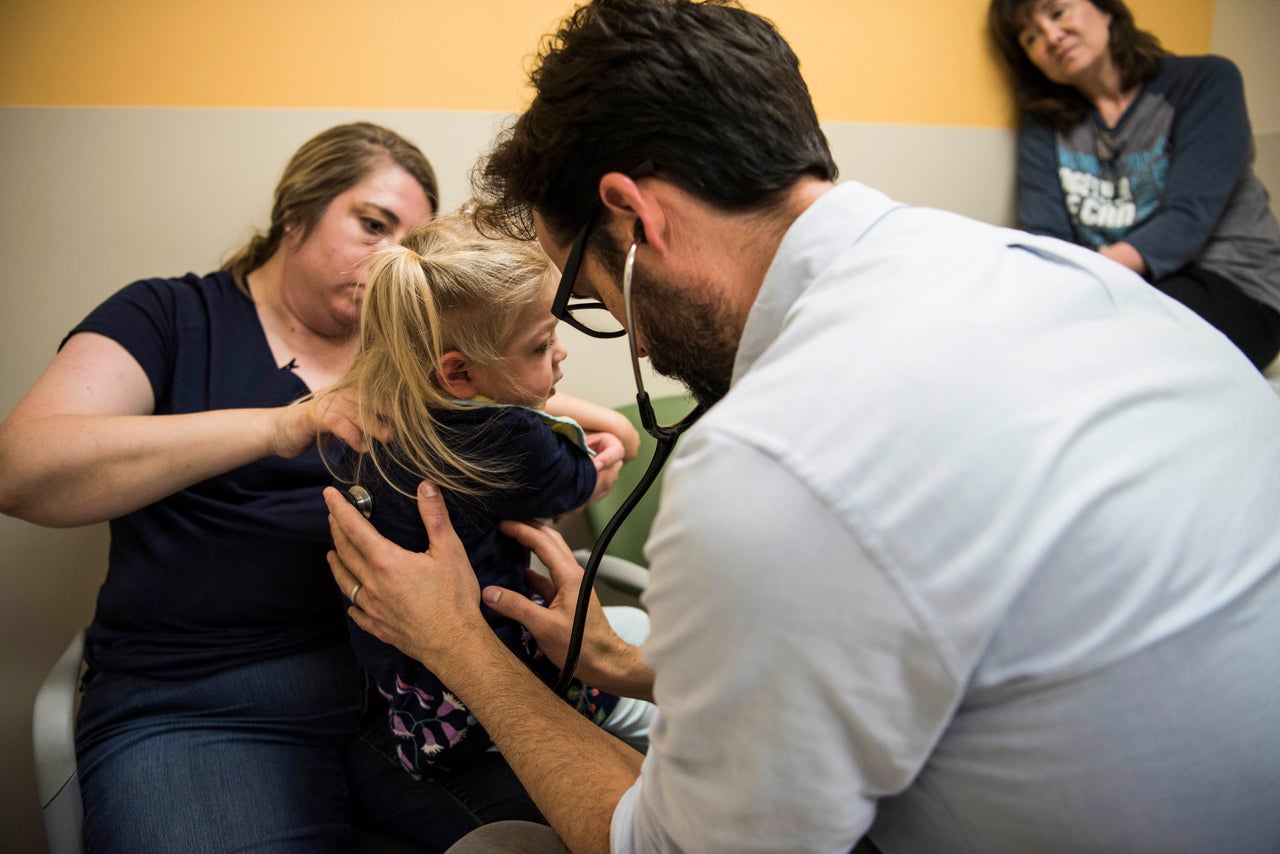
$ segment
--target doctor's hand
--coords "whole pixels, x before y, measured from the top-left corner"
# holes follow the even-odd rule
[[[359,627],[417,660],[440,675],[440,668],[468,649],[468,638],[493,635],[479,610],[480,593],[477,580],[464,549],[453,528],[439,490],[424,482],[418,489],[418,507],[431,544],[425,553],[410,552],[385,538],[333,487],[324,490],[335,549],[327,554],[334,580],[353,606],[347,611]]]
[[[548,603],[544,607],[515,591],[495,586],[486,587],[482,592],[483,602],[496,612],[523,624],[537,641],[540,650],[559,666],[564,666],[575,608],[584,577],[583,571],[559,532],[541,523],[507,521],[500,524],[500,531],[534,552],[549,571],[549,577],[531,571],[525,576],[531,588]],[[585,683],[612,693],[643,699],[652,699],[653,671],[641,661],[639,648],[625,642],[613,631],[594,592],[592,591],[576,675]]]

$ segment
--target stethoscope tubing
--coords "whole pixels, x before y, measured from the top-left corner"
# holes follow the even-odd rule
[[[595,541],[586,564],[577,600],[564,664],[554,690],[558,694],[562,694],[568,689],[577,667],[594,580],[599,566],[614,535],[650,488],[673,451],[680,433],[689,426],[682,422],[679,430],[671,431],[670,435],[659,437],[652,457],[646,470],[638,483],[609,520]]]
[[[653,456],[639,482],[610,519],[595,541],[584,569],[584,573],[576,604],[565,661],[554,689],[557,694],[564,694],[572,681],[578,662],[595,575],[614,535],[650,488],[670,456],[679,437],[701,417],[707,407],[700,404],[673,426],[660,426],[644,386],[639,364],[635,319],[633,315],[631,293],[637,250],[644,237],[638,231],[636,241],[632,243],[625,261],[623,275],[623,301],[630,353],[637,391],[637,406],[642,426],[657,442]]]

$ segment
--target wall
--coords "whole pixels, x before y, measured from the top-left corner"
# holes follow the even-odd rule
[[[9,411],[46,365],[62,335],[102,298],[135,277],[211,269],[266,219],[270,189],[289,154],[314,132],[343,121],[365,117],[388,125],[421,144],[441,174],[445,206],[464,201],[467,172],[501,123],[528,98],[523,76],[539,37],[568,9],[569,0],[370,0],[357,6],[338,0],[95,0],[0,0],[0,240],[7,278],[0,321],[0,413]],[[956,210],[988,221],[1008,222],[1011,205],[1011,110],[983,36],[985,0],[805,0],[747,0],[748,7],[773,18],[796,47],[844,178],[862,180],[906,201]],[[43,845],[30,760],[30,704],[41,677],[75,629],[87,623],[103,572],[105,526],[53,531],[0,517],[0,666],[9,679],[0,707],[0,851],[35,851]],[[1274,164],[1279,131],[1273,49],[1280,31],[1276,3],[1260,0],[1133,0],[1137,18],[1179,52],[1222,51],[1243,61],[1263,150]],[[612,405],[632,395],[624,348],[573,338],[564,389]]]
[[[1280,211],[1280,89],[1275,85],[1280,79],[1280,6],[1276,0],[1217,0],[1214,10],[1211,51],[1231,58],[1237,62],[1245,79],[1246,94],[1257,145],[1256,172],[1272,194],[1272,211]]]

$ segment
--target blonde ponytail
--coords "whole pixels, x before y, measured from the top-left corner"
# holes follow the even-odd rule
[[[386,473],[397,466],[456,494],[473,495],[508,486],[510,466],[488,454],[484,460],[457,450],[458,440],[437,416],[440,412],[460,409],[443,387],[436,373],[445,353],[458,349],[473,362],[503,371],[502,351],[530,309],[545,300],[546,284],[555,269],[536,246],[506,239],[490,239],[479,234],[464,215],[453,213],[412,232],[399,245],[379,251],[371,257],[361,315],[360,350],[350,371],[334,388],[353,390],[363,424],[383,423],[391,429],[394,439],[384,446],[366,431],[366,446],[371,449],[360,462],[373,465],[383,479],[408,496]]]

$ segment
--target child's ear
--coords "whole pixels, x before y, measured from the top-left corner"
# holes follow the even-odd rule
[[[476,397],[479,393],[470,374],[470,364],[466,357],[459,351],[449,351],[442,356],[436,373],[438,381],[443,389],[455,398],[462,399],[470,399]]]

